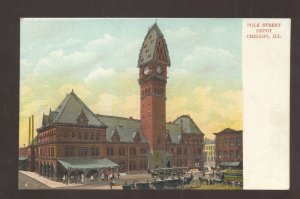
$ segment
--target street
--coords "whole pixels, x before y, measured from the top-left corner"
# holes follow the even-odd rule
[[[38,181],[20,172],[18,172],[19,176],[18,174],[19,181],[18,179],[18,188],[21,189],[49,189],[51,188]]]

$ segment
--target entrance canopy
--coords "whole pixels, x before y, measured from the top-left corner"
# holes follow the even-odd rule
[[[25,157],[19,156],[19,161],[23,161],[28,160],[28,157]]]
[[[58,160],[62,165],[64,167],[68,170],[69,169],[73,170],[75,169],[86,170],[90,170],[94,169],[96,170],[100,169],[113,168],[119,167],[119,165],[112,161],[106,158],[102,159],[64,159]]]
[[[242,162],[222,162],[218,165],[221,167],[242,167]]]

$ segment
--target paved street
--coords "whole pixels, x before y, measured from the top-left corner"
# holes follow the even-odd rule
[[[19,173],[18,179],[19,178],[18,184],[18,188],[21,189],[49,189],[51,188],[42,183],[24,174],[20,172]]]
[[[20,171],[22,172],[19,172],[19,189],[61,189],[92,190],[90,189],[106,190],[111,189],[109,184],[111,180],[105,181],[101,181],[97,179],[96,178],[94,182],[90,182],[87,184],[80,184],[72,183],[68,185],[64,184],[61,182],[56,182],[49,179],[43,177],[33,172],[24,171]],[[135,182],[140,181],[138,182],[152,181],[151,176],[152,175],[148,174],[142,173],[144,174],[132,174],[120,177],[120,179],[116,181],[118,182],[111,188],[115,190],[118,189],[122,189],[122,185],[126,182],[129,184],[133,182]],[[194,173],[194,181],[198,181],[197,180],[199,176],[199,173]],[[190,174],[185,175],[189,177]],[[47,184],[48,186],[44,185]]]

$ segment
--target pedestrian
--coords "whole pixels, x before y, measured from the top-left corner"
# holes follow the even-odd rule
[[[66,176],[64,174],[63,179],[63,183],[67,183],[65,182],[66,180]]]
[[[101,176],[102,181],[104,181],[104,173],[102,173]]]
[[[82,174],[81,177],[81,182],[84,183],[84,174]]]
[[[111,180],[110,185],[111,190],[112,189],[113,183]]]
[[[93,178],[94,180],[93,175],[91,175],[90,180],[92,182],[93,182]]]
[[[117,177],[118,175],[118,180],[120,177],[120,173],[118,173]]]

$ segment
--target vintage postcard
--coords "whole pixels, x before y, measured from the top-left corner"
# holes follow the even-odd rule
[[[20,22],[20,123],[19,136],[19,189],[82,189],[111,190],[143,190],[180,189],[203,190],[279,189],[289,189],[289,101],[290,19],[255,19],[149,18],[103,18],[83,19],[23,18]]]

